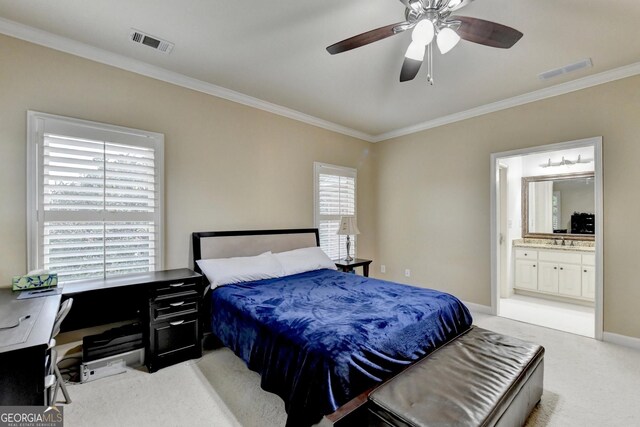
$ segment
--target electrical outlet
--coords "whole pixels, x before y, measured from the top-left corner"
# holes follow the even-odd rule
[[[386,267],[385,265],[381,265],[380,268],[380,272],[382,273],[386,273]]]
[[[411,275],[411,270],[409,269],[405,269],[405,275],[406,277],[410,277]]]

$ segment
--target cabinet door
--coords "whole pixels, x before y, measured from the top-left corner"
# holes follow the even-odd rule
[[[582,294],[581,284],[582,280],[582,274],[580,265],[566,264],[559,264],[559,278],[558,282],[559,288],[559,293],[563,295],[574,296],[581,296]]]
[[[595,267],[591,266],[582,266],[582,297],[593,299],[595,298]]]
[[[521,260],[516,260],[515,265],[515,287],[519,288],[537,290],[537,261]]]
[[[538,284],[537,289],[541,291],[553,293],[558,293],[558,264],[554,263],[546,262],[539,262],[539,273]]]

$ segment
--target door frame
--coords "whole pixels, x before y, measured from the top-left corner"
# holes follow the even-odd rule
[[[508,246],[507,242],[508,234],[508,227],[507,223],[508,211],[508,166],[497,161],[497,178],[498,186],[496,190],[497,216],[497,226],[498,250],[497,257],[498,263],[497,268],[498,274],[497,278],[498,282],[498,291],[499,295],[503,295],[506,288],[508,291],[509,277],[509,270],[507,260],[510,259],[507,252]],[[500,242],[500,236],[503,236],[503,242]]]
[[[603,178],[602,145],[603,137],[591,138],[495,153],[490,154],[490,201],[491,265],[491,311],[492,315],[498,315],[498,310],[500,294],[499,283],[499,243],[498,238],[499,228],[497,211],[499,207],[498,188],[498,159],[538,153],[590,146],[594,147],[595,191],[595,219],[596,231],[595,235],[596,277],[595,302],[595,327],[594,331],[595,339],[603,340],[603,312],[604,290],[603,247],[603,217],[604,211],[603,200]]]

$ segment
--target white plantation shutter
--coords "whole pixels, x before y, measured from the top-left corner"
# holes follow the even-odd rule
[[[30,194],[29,269],[43,268],[57,273],[61,282],[84,279],[103,278],[122,274],[153,271],[161,266],[161,231],[162,135],[30,112],[29,121]]]
[[[336,234],[340,224],[340,218],[344,215],[356,215],[356,177],[357,173],[355,169],[318,163],[314,163],[315,185],[315,213],[316,225],[319,229],[320,245],[331,259],[338,259],[346,257],[346,236],[340,236]],[[355,256],[356,248],[356,236],[351,236],[352,242],[351,248],[352,256]]]

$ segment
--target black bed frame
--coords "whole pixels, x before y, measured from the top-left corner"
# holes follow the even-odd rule
[[[315,233],[316,246],[320,246],[319,231],[317,228],[302,228],[298,229],[253,230],[225,231],[193,232],[192,237],[194,271],[202,273],[195,261],[201,259],[201,239],[211,237],[241,236],[262,235]],[[367,390],[345,404],[332,414],[326,416],[331,426],[336,427],[349,427],[355,425],[366,425],[366,411],[367,395],[372,390]],[[210,326],[205,323],[203,326],[204,333],[203,342],[203,346],[210,349],[221,347],[222,343],[212,334]],[[205,314],[212,308],[205,303],[204,307]],[[204,299],[209,302],[209,297]]]

